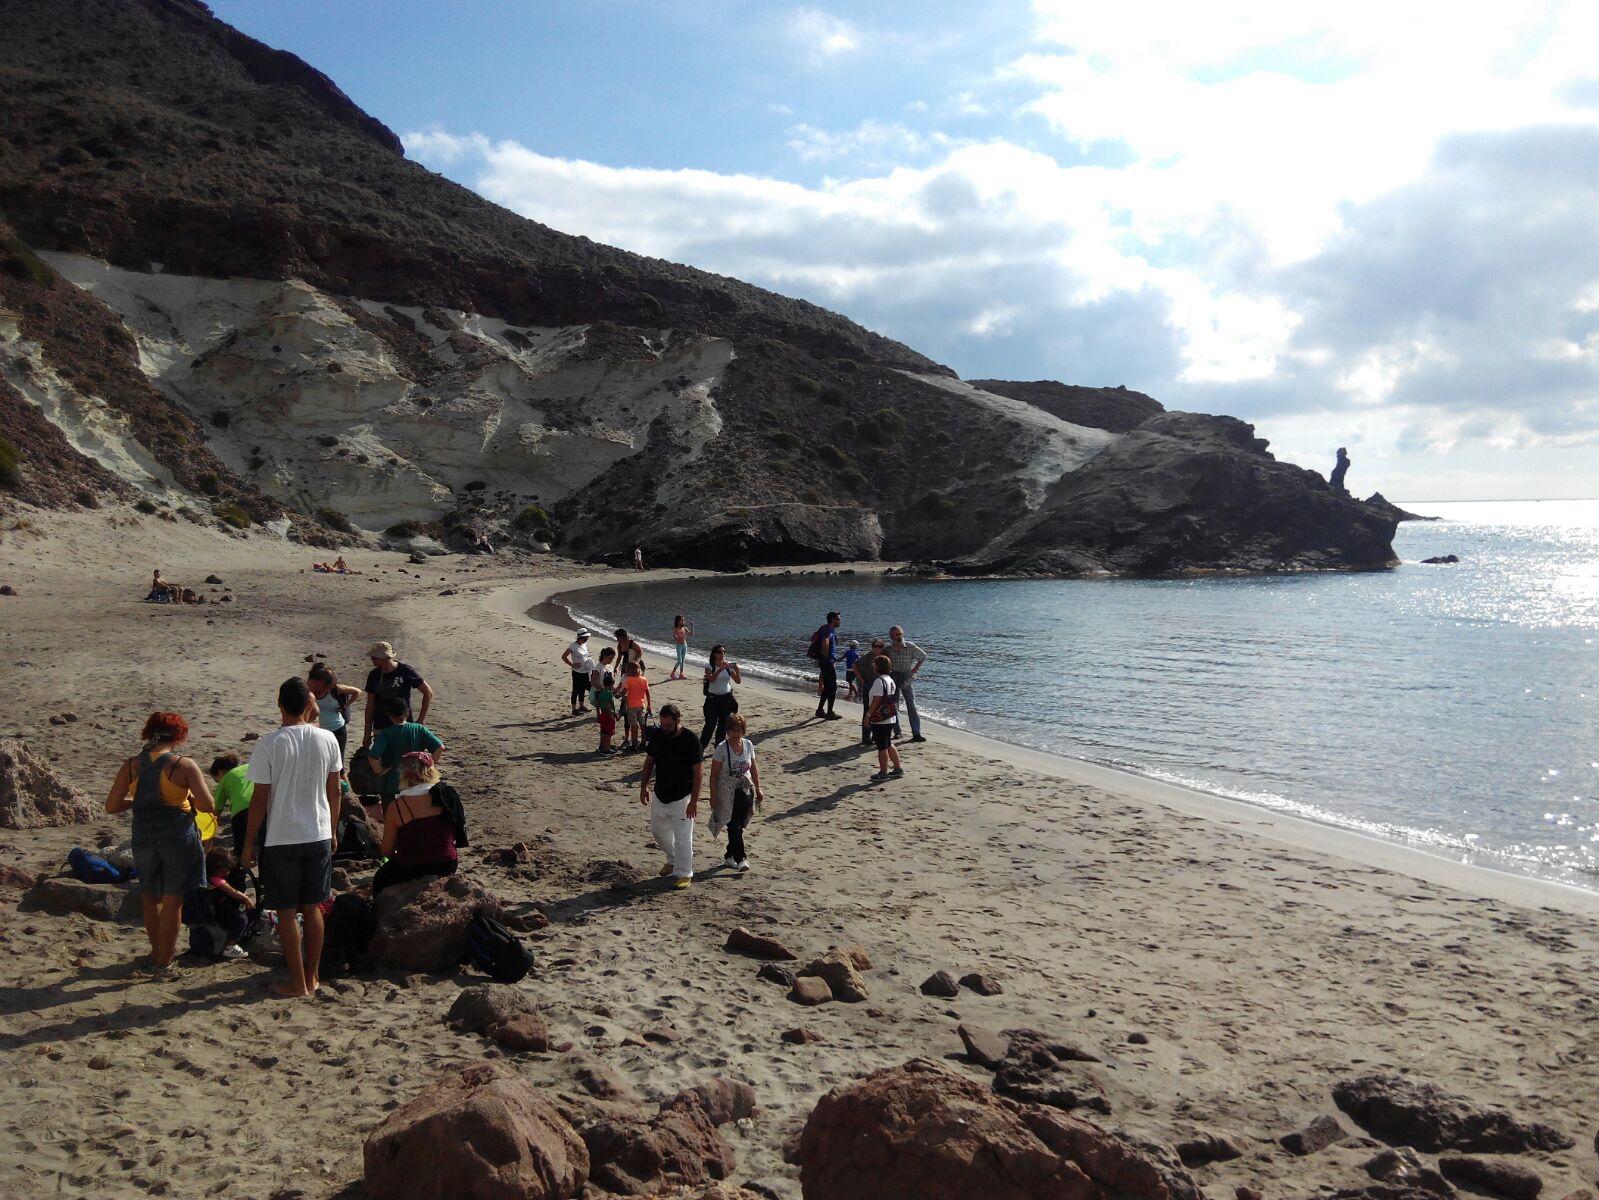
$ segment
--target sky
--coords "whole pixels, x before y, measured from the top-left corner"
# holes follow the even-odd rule
[[[300,54],[403,138],[410,156],[500,204],[560,230],[732,276],[835,309],[974,378],[1042,379],[1144,390],[1172,408],[1229,413],[1253,422],[1280,457],[1326,472],[1339,445],[1350,448],[1350,490],[1412,500],[1599,497],[1599,58],[1599,5],[1590,0],[1345,0],[1326,2],[1001,0],[794,4],[773,0],[272,0],[212,0],[217,15],[257,38]]]

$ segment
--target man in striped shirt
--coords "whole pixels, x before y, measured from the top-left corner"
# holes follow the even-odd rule
[[[885,652],[890,661],[892,678],[898,689],[902,702],[908,713],[912,735],[910,741],[919,743],[927,741],[922,734],[919,716],[915,702],[913,684],[914,677],[929,658],[919,646],[905,638],[902,628],[896,625],[889,630],[890,640]]]

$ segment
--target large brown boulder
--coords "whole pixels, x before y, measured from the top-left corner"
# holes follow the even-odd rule
[[[1365,1129],[1391,1143],[1407,1145],[1432,1154],[1446,1150],[1483,1153],[1519,1153],[1535,1150],[1553,1151],[1573,1147],[1575,1140],[1550,1126],[1522,1121],[1504,1109],[1482,1106],[1432,1084],[1393,1074],[1372,1074],[1338,1082],[1332,1090],[1336,1104]]]
[[[734,1169],[733,1153],[698,1097],[692,1091],[679,1094],[661,1106],[656,1116],[646,1121],[636,1117],[607,1117],[586,1128],[582,1135],[588,1150],[594,1184],[609,1191],[630,1196],[655,1193],[665,1183],[698,1185],[728,1178]]]
[[[495,895],[464,876],[457,875],[399,883],[383,890],[376,900],[376,928],[369,946],[369,957],[382,966],[424,972],[453,972],[468,952],[467,929],[478,914],[499,918],[502,903]]]
[[[82,824],[93,820],[99,809],[86,795],[62,781],[46,763],[16,739],[0,739],[0,827],[21,830]]]
[[[963,1200],[974,1195],[989,1200],[1203,1200],[1199,1188],[1174,1160],[1150,1148],[1136,1146],[1094,1125],[1046,1107],[1016,1103],[927,1059],[916,1059],[830,1091],[820,1100],[802,1132],[798,1154],[803,1194],[811,1200]]]
[[[479,1063],[444,1078],[391,1115],[368,1136],[364,1148],[365,1187],[373,1200],[565,1200],[580,1193],[588,1176],[589,1158],[583,1141],[563,1117],[520,1077],[496,1063]]]

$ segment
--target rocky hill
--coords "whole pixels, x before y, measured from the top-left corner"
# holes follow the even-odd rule
[[[132,501],[144,511],[315,541],[423,537],[457,545],[473,527],[585,557],[617,557],[642,540],[654,561],[716,566],[876,557],[952,560],[999,569],[1179,570],[1192,566],[1380,566],[1390,560],[1380,519],[1309,473],[1279,466],[1253,438],[1233,439],[1219,418],[1190,416],[1131,446],[1162,406],[1140,393],[1039,382],[966,384],[925,356],[816,306],[700,271],[598,245],[518,217],[405,159],[398,139],[312,66],[230,29],[194,0],[5,0],[0,79],[0,416],[10,455],[0,446],[0,497],[43,506]],[[1147,508],[1176,457],[1205,458],[1218,437],[1276,484],[1258,497],[1192,486],[1172,511]],[[1111,489],[1093,507],[1104,530],[1054,518],[1089,465],[1110,451],[1150,487]],[[1164,554],[1106,554],[1106,530],[1177,522],[1185,506],[1217,532],[1209,541],[1173,541]]]

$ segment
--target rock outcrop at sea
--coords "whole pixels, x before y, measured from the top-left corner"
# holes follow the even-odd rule
[[[651,563],[733,570],[764,564],[880,559],[950,562],[970,571],[1056,574],[1381,565],[1389,556],[1380,514],[1247,456],[1231,466],[1215,448],[1226,420],[1170,413],[1141,392],[1043,381],[966,383],[924,355],[821,308],[736,281],[574,238],[519,217],[407,159],[396,137],[307,62],[246,37],[189,0],[11,0],[0,45],[0,107],[7,128],[29,131],[0,160],[0,423],[21,454],[14,498],[49,507],[92,507],[106,497],[240,534],[268,524],[307,542],[465,549],[481,529],[498,545],[615,562],[642,541]]]
[[[1081,468],[1061,477],[1040,508],[973,555],[935,564],[938,569],[956,574],[1094,575],[1101,574],[1153,576],[1196,570],[1267,572],[1318,569],[1379,569],[1393,565],[1394,520],[1335,489],[1316,473],[1275,459],[1250,425],[1229,417],[1167,411],[1151,418],[1109,445]]]

